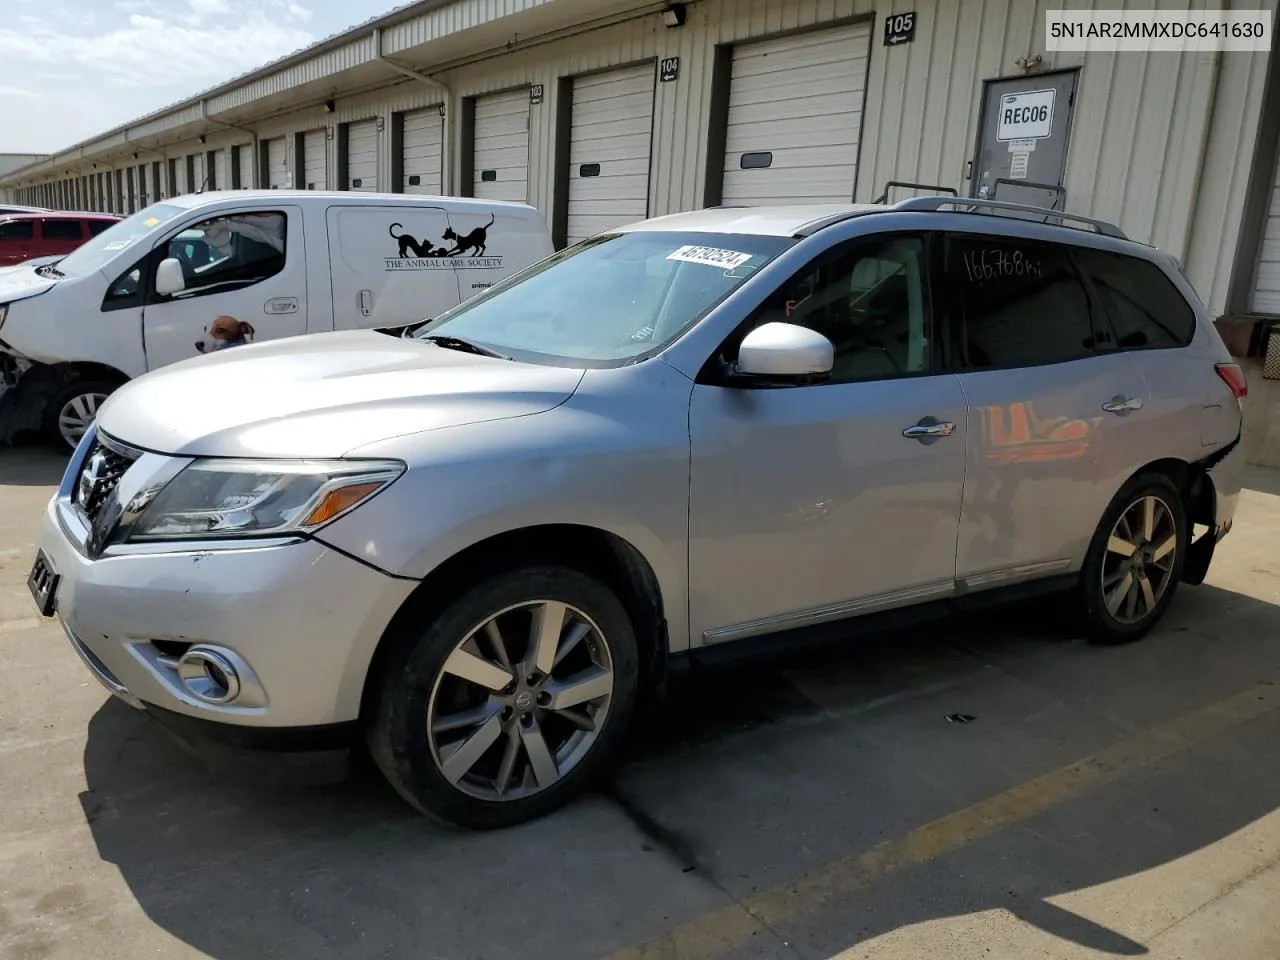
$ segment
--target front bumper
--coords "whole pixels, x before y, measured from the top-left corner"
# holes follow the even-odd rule
[[[283,731],[348,724],[358,719],[365,676],[374,650],[388,622],[416,584],[391,577],[312,540],[231,549],[128,553],[89,559],[69,533],[61,512],[71,508],[56,497],[47,507],[40,545],[60,577],[55,598],[56,614],[75,649],[92,673],[114,694],[137,708],[155,707],[181,718],[243,729],[236,744],[249,747],[253,730],[259,743],[289,739]],[[209,704],[190,694],[179,678],[173,650],[204,643],[229,652],[245,669],[243,698],[221,705]]]

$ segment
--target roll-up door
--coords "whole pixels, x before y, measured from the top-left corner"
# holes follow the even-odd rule
[[[326,130],[320,129],[305,133],[303,139],[303,157],[301,161],[303,168],[303,185],[306,190],[328,190],[327,175],[327,151]]]
[[[402,188],[404,193],[438,195],[442,193],[442,167],[443,119],[437,106],[405,113],[403,117],[402,159],[404,181]]]
[[[355,191],[377,192],[378,156],[378,132],[375,120],[370,119],[349,124],[348,129],[347,154],[347,169],[348,183],[345,188]]]
[[[287,162],[287,137],[278,137],[267,140],[267,166],[268,182],[266,186],[271,189],[286,189],[290,187]]]
[[[212,183],[211,187],[220,190],[230,189],[231,184],[227,149],[214,150],[214,159]]]
[[[733,52],[722,203],[745,205],[796,202],[848,202],[852,201],[858,157],[871,30],[869,21],[738,46]]]
[[[1249,310],[1256,313],[1280,315],[1280,165],[1273,176],[1273,183],[1255,275]]]
[[[473,157],[474,177],[471,191],[476,198],[505,201],[526,202],[528,191],[529,123],[530,95],[527,87],[515,91],[479,97],[475,101]]]
[[[239,188],[244,189],[252,188],[254,182],[253,175],[253,149],[251,144],[245,144],[239,147]]]
[[[622,224],[643,219],[647,216],[655,77],[655,64],[651,64],[574,78],[570,134],[567,239],[571,243]]]

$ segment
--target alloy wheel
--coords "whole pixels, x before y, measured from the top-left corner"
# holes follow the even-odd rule
[[[1171,584],[1178,547],[1178,530],[1174,514],[1167,503],[1158,496],[1146,495],[1137,499],[1121,513],[1109,536],[1101,572],[1102,597],[1109,615],[1120,624],[1138,623],[1153,611]]]
[[[85,433],[93,423],[100,407],[107,397],[104,393],[91,392],[74,396],[64,404],[58,415],[58,429],[63,440],[73,449],[77,446]]]
[[[542,598],[506,608],[476,626],[448,655],[436,679],[427,706],[427,730],[432,758],[441,774],[457,789],[473,797],[494,801],[514,800],[542,792],[571,772],[591,751],[605,722],[614,688],[613,664],[608,642],[594,622],[575,606]]]

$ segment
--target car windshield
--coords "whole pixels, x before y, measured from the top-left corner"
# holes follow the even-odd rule
[[[56,263],[57,273],[68,277],[85,275],[100,268],[136,240],[151,233],[185,211],[184,207],[161,203],[156,203],[116,223],[84,243],[71,253]]]
[[[731,234],[641,231],[595,237],[566,249],[434,319],[413,333],[419,339],[438,337],[470,343],[501,355],[534,361],[611,365],[649,354],[678,337],[757,270],[793,243],[790,238]]]

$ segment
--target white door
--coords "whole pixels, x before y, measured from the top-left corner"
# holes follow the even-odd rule
[[[306,132],[303,139],[303,157],[300,161],[303,166],[303,182],[306,190],[327,190],[327,147],[326,130],[320,129]]]
[[[375,119],[350,123],[348,130],[348,174],[349,184],[345,185],[347,189],[363,192],[376,192],[378,188],[378,132]]]
[[[214,152],[214,161],[213,184],[218,190],[230,189],[230,174],[226,149],[221,149]]]
[[[406,113],[403,118],[402,160],[404,181],[401,188],[405,194],[439,195],[443,192],[442,177],[442,167],[443,119],[437,106]]]
[[[528,193],[529,127],[530,92],[527,87],[514,91],[477,98],[475,106],[473,157],[474,173],[472,192],[475,198],[505,201],[526,202]]]
[[[192,156],[192,180],[187,191],[193,193],[205,187],[205,157],[201,154],[196,154]]]
[[[245,144],[240,146],[238,154],[240,189],[247,189],[252,188],[254,182],[253,171],[254,160],[252,144]]]
[[[1268,212],[1258,258],[1250,304],[1250,311],[1262,314],[1280,314],[1280,164],[1273,176],[1273,188],[1269,199]]]
[[[871,28],[870,23],[864,22],[740,46],[734,49],[728,113],[722,204],[729,205],[755,205],[795,202],[851,202],[857,168]]]
[[[655,79],[654,63],[573,79],[568,206],[568,243],[573,243],[592,235],[647,216]]]
[[[274,205],[269,210],[229,213],[195,222],[169,234],[154,247],[153,261],[173,256],[182,264],[187,286],[179,293],[165,298],[151,291],[142,317],[149,370],[198,355],[251,342],[306,333],[307,293],[301,209]]]
[[[288,189],[290,185],[287,158],[287,138],[280,137],[267,140],[268,189]]]

